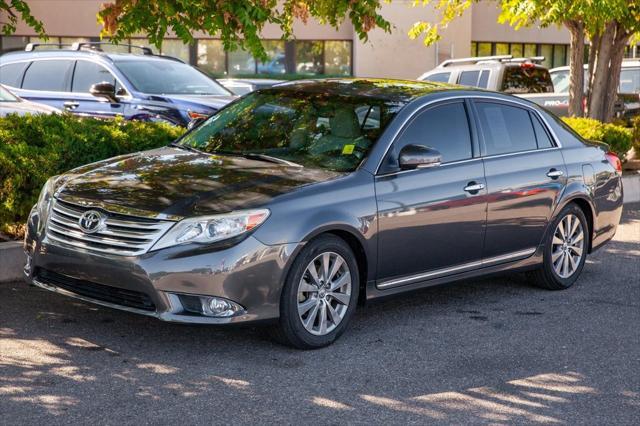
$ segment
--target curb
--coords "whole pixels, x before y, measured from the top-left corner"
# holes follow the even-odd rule
[[[23,249],[23,244],[20,240],[13,242],[8,242],[0,243],[0,282],[17,281],[22,279],[22,272],[25,261],[25,255]]]
[[[23,275],[22,271],[25,261],[25,256],[22,247],[22,242],[17,241],[15,242],[8,242],[0,243],[0,283],[4,282],[17,281],[21,280]],[[624,204],[640,202],[640,174],[632,175],[623,176]]]
[[[624,194],[624,202],[625,204],[629,203],[640,202],[640,174],[633,175],[627,175],[622,177],[622,181]]]

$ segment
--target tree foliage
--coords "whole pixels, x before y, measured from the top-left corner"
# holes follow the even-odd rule
[[[20,20],[24,22],[36,31],[40,37],[46,38],[46,36],[42,22],[33,16],[29,7],[25,0],[0,0],[0,10],[3,14],[5,21],[0,21],[0,34],[5,35],[13,34],[16,30],[17,25]]]
[[[103,25],[102,35],[118,42],[135,33],[147,34],[151,42],[159,47],[167,31],[172,31],[187,44],[193,42],[193,32],[201,31],[211,36],[220,38],[226,50],[234,50],[239,47],[249,51],[258,58],[265,59],[266,55],[260,39],[260,33],[267,24],[277,25],[282,31],[284,38],[291,38],[294,18],[306,22],[312,17],[320,22],[336,28],[348,17],[360,39],[366,39],[369,31],[377,27],[389,32],[390,24],[377,12],[381,6],[381,0],[242,0],[113,0],[104,4],[98,16]]]

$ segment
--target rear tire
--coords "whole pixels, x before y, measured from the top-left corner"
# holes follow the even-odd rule
[[[295,260],[288,275],[281,295],[279,324],[272,331],[272,336],[281,343],[301,349],[317,349],[333,343],[345,330],[356,308],[359,290],[359,281],[358,266],[352,250],[344,240],[332,235],[323,235],[307,243]]]
[[[540,287],[551,290],[561,290],[569,288],[575,283],[583,269],[587,254],[589,239],[589,227],[583,211],[575,204],[568,204],[560,213],[550,225],[550,231],[544,240],[543,263],[540,268],[530,273],[534,283]]]

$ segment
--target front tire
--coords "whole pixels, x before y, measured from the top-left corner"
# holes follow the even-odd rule
[[[541,287],[552,290],[560,290],[569,288],[575,283],[583,269],[588,249],[589,235],[589,227],[583,211],[576,204],[569,204],[561,212],[552,223],[550,227],[551,232],[547,236],[544,243],[543,262],[542,266],[532,274],[535,283]]]
[[[301,349],[314,349],[323,347],[332,343],[344,332],[356,308],[359,289],[359,279],[358,266],[352,250],[344,240],[332,235],[324,235],[309,242],[295,259],[287,278],[281,296],[279,324],[273,332],[275,338],[282,343]]]

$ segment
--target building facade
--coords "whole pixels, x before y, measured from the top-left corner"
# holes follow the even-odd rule
[[[429,47],[424,46],[421,40],[410,40],[406,33],[417,20],[437,21],[437,14],[429,7],[413,7],[411,0],[395,0],[388,4],[383,2],[382,15],[393,24],[391,34],[377,29],[370,33],[367,41],[360,41],[349,23],[343,23],[337,30],[311,21],[306,24],[297,21],[294,26],[295,41],[282,41],[279,29],[274,26],[267,26],[262,33],[268,57],[268,61],[260,62],[255,60],[250,53],[241,50],[225,51],[220,40],[204,34],[195,34],[196,42],[188,46],[171,35],[164,41],[160,53],[177,57],[215,76],[261,76],[274,78],[292,76],[345,76],[403,78],[413,79],[448,58],[510,54],[517,56],[545,56],[544,65],[552,67],[568,64],[569,33],[561,27],[515,29],[497,23],[498,11],[494,2],[475,3],[468,12],[443,31],[441,41]],[[46,30],[50,37],[47,43],[69,44],[78,41],[99,41],[100,28],[96,21],[96,15],[105,0],[28,0],[33,14],[44,22]],[[45,42],[36,37],[31,29],[21,23],[15,35],[0,37],[0,51],[22,49],[27,43]],[[149,46],[144,37],[130,39],[131,44]],[[629,47],[628,56],[640,55],[640,48]]]

